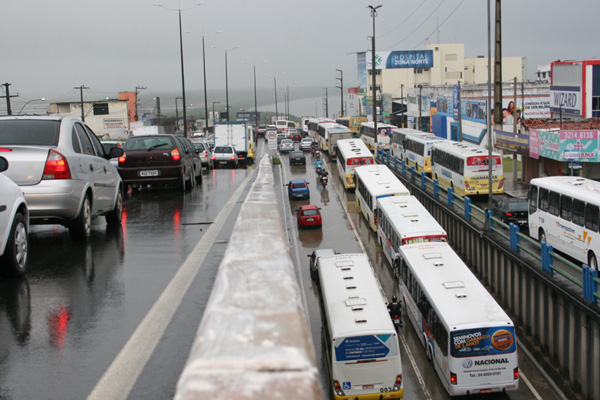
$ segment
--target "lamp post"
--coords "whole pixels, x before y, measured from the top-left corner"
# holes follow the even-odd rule
[[[227,55],[229,51],[232,51],[236,49],[242,47],[238,45],[238,46],[235,47],[231,49],[226,49],[225,52],[225,66],[226,86],[226,109],[227,121],[231,120],[230,119],[229,112],[228,89],[228,59]]]
[[[203,65],[203,69],[204,89],[205,111],[205,122],[206,122],[205,126],[208,131],[208,110],[207,89],[206,71],[205,46],[205,35],[203,35],[202,38],[202,43]],[[213,34],[216,34],[221,33],[220,29]]]
[[[47,99],[43,98],[38,98],[40,99],[32,99],[28,101],[24,104],[20,110],[17,115],[21,115],[21,113],[26,106],[30,103],[36,101],[44,101]]]
[[[404,120],[404,101],[403,92],[404,86],[405,85],[401,84],[401,102],[402,100],[401,107],[401,116],[402,126],[400,127],[404,128],[405,127]]]
[[[182,29],[181,14],[182,8],[172,9],[160,4],[154,3],[155,6],[164,8],[171,11],[178,11],[179,32],[180,52],[181,74],[182,91],[183,107],[184,131],[184,137],[187,137],[187,118],[186,111],[185,88],[184,67],[183,48]],[[205,4],[202,2],[194,5],[182,11],[189,10],[196,7]]]
[[[179,126],[179,118],[177,102],[178,99],[182,99],[182,97],[176,97],[175,100],[176,114],[175,129],[175,133],[177,133]]]
[[[214,101],[212,102],[213,118],[213,127],[215,123],[215,104],[219,104],[222,102],[218,101]]]
[[[381,5],[375,6],[369,5],[368,8],[370,7],[373,24],[372,47],[372,67],[371,71],[372,77],[372,94],[373,112],[372,110],[375,135],[375,141],[377,141],[377,124],[376,88],[376,78],[375,71],[376,73],[375,54],[375,18],[377,15],[377,10],[383,6]]]

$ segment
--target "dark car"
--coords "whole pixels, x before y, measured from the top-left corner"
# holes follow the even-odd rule
[[[287,184],[288,188],[288,196],[290,200],[298,199],[300,198],[304,198],[308,199],[310,196],[310,194],[308,186],[308,182],[304,179],[293,179]]]
[[[256,133],[256,137],[260,138],[264,138],[267,130],[268,126],[264,125],[261,125],[257,127]]]
[[[302,138],[302,136],[301,132],[295,129],[290,129],[286,131],[286,133],[290,139],[294,142],[300,142]]]
[[[492,209],[493,216],[499,219],[503,222],[507,224],[513,223],[518,226],[522,230],[528,228],[528,203],[526,199],[508,197],[504,197],[495,203]]]
[[[202,169],[203,167],[202,160],[200,156],[200,152],[194,145],[191,140],[185,137],[179,137],[177,138],[182,144],[186,154],[191,160],[193,164],[194,172],[194,176],[197,183],[202,183]]]
[[[306,161],[304,153],[301,151],[292,151],[289,155],[289,165],[306,165]]]
[[[317,281],[317,262],[320,257],[336,255],[337,253],[332,249],[318,249],[311,252],[313,253],[307,256],[310,258],[309,264],[310,274],[313,279]]]
[[[182,191],[194,187],[196,182],[193,161],[187,154],[182,142],[173,135],[154,135],[142,135],[130,136],[124,146],[125,153],[119,159],[119,173],[124,183],[132,187],[138,187],[142,185],[157,185],[174,184]]]

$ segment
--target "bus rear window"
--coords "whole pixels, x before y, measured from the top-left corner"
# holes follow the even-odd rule
[[[352,158],[347,160],[347,165],[369,165],[374,164],[373,159],[370,157],[367,157],[363,158]]]
[[[468,357],[510,353],[516,351],[516,338],[513,327],[491,327],[484,328],[464,330],[452,332],[450,337],[451,355],[454,357]]]

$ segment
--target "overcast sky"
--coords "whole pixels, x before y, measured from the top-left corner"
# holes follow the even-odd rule
[[[87,99],[114,97],[120,91],[133,91],[137,85],[148,87],[143,96],[166,91],[177,92],[181,88],[178,12],[155,6],[155,2],[182,11],[183,38],[186,90],[202,90],[202,35],[205,35],[208,90],[225,90],[225,50],[240,47],[228,52],[228,80],[230,90],[253,87],[253,66],[256,65],[258,87],[272,87],[275,75],[278,87],[336,86],[336,68],[344,71],[344,87],[358,85],[355,52],[369,50],[372,21],[368,4],[381,5],[376,20],[376,50],[405,50],[422,49],[425,43],[465,43],[465,57],[487,55],[486,1],[480,0],[403,0],[370,2],[358,0],[208,0],[195,8],[196,0],[2,0],[0,4],[2,53],[0,64],[0,83],[11,83],[10,91],[21,96],[13,99],[14,109],[31,98],[48,97],[46,102],[75,100],[80,95],[73,87],[82,85],[91,88],[84,93]],[[600,0],[503,0],[503,56],[527,56],[529,80],[533,78],[537,66],[558,59],[589,59],[600,56],[597,27],[600,8]],[[2,98],[0,114],[5,112],[5,102]]]

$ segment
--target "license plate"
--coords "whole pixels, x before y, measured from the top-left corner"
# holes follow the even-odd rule
[[[306,221],[309,222],[313,222],[314,220],[314,218],[307,218]]]
[[[140,176],[143,177],[157,176],[159,175],[159,171],[157,170],[144,170],[140,171]]]
[[[372,389],[374,388],[374,385],[363,385],[362,388],[363,390]]]
[[[227,161],[219,161],[219,164],[227,164]]]
[[[527,224],[527,221],[525,220],[519,220],[518,223],[521,224]]]

